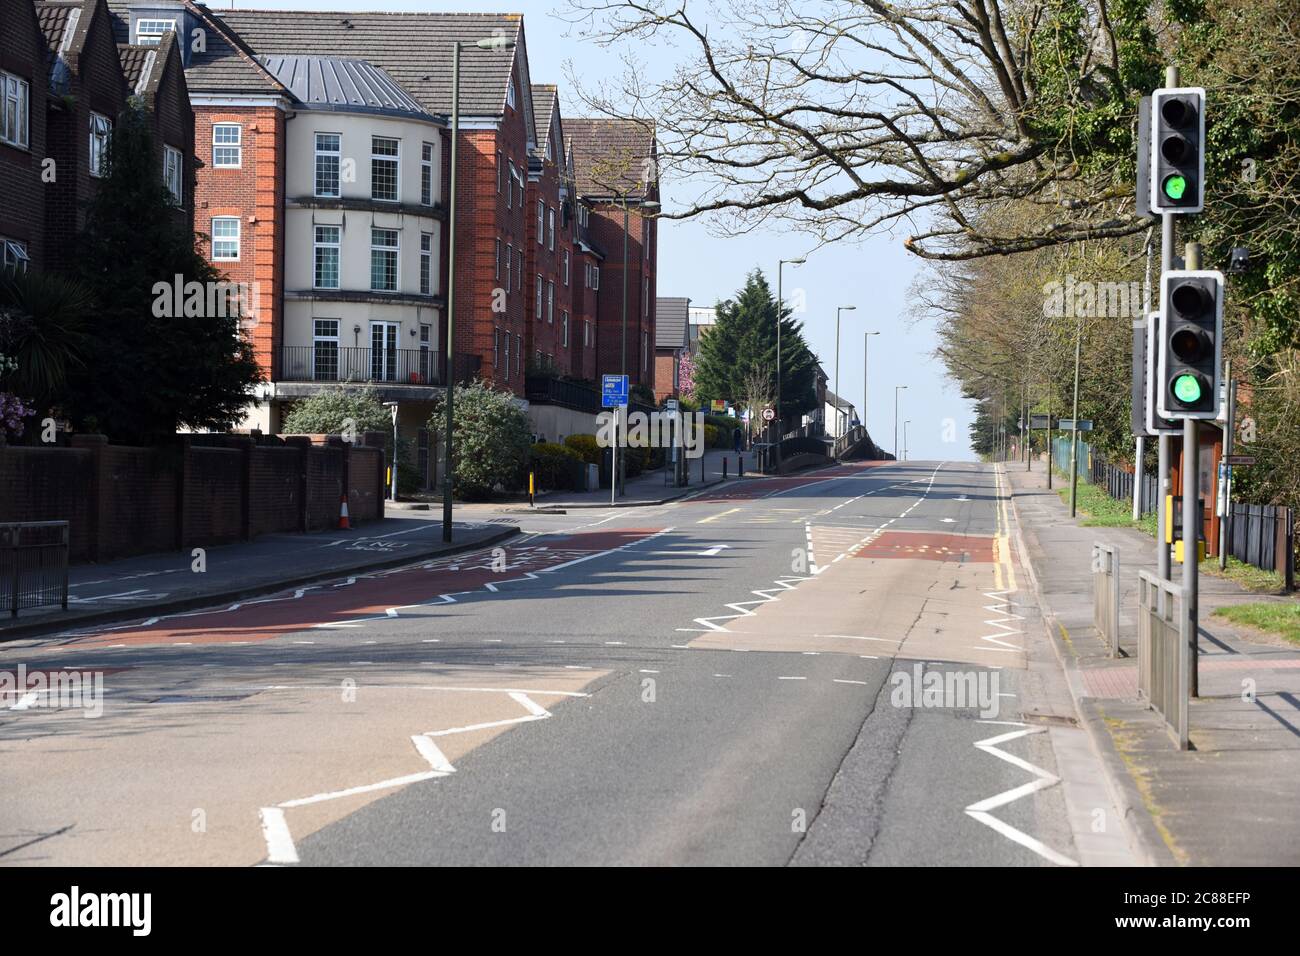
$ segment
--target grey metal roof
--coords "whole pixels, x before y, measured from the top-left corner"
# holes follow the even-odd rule
[[[257,57],[258,61],[301,102],[310,108],[354,112],[368,112],[429,117],[428,112],[384,71],[363,60],[318,56],[265,54]]]
[[[657,297],[656,302],[656,335],[655,348],[678,349],[688,347],[688,320],[690,299],[686,297]]]

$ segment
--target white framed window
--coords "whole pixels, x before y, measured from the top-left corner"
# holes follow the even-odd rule
[[[371,379],[377,381],[397,381],[398,361],[398,338],[400,330],[399,323],[372,320],[370,324],[371,338]]]
[[[0,72],[0,141],[15,147],[26,149],[29,145],[30,87],[28,81],[8,72]]]
[[[542,200],[538,200],[537,205],[536,226],[537,244],[542,245],[544,241],[544,227],[545,205]]]
[[[561,345],[567,348],[569,344],[569,315],[567,311],[561,313]]]
[[[494,329],[493,348],[493,364],[494,368],[500,368],[501,332],[499,329]]]
[[[502,192],[505,169],[502,151],[498,150],[496,154],[496,191],[499,196]]]
[[[643,276],[643,301],[642,316],[649,318],[649,276]]]
[[[372,136],[371,168],[371,198],[378,201],[395,202],[399,201],[400,167],[400,141],[396,138]]]
[[[215,123],[212,129],[212,165],[217,168],[240,168],[242,164],[242,128],[240,124],[232,123]]]
[[[0,239],[0,268],[8,270],[12,269],[17,272],[26,272],[30,261],[26,245],[15,240]]]
[[[89,121],[89,172],[92,177],[103,177],[107,172],[112,124],[108,117],[92,112]]]
[[[341,227],[337,225],[315,225],[314,230],[314,276],[313,281],[315,289],[339,289],[340,282]]]
[[[504,379],[509,382],[511,367],[511,335],[507,330],[504,334]]]
[[[522,372],[522,360],[524,352],[522,339],[522,335],[518,334],[516,337],[516,372]]]
[[[522,292],[522,282],[525,271],[524,258],[524,251],[521,249],[516,252],[517,274],[517,291]]]
[[[181,152],[177,149],[164,144],[163,181],[175,205],[179,206],[183,204],[183,161]]]
[[[433,144],[424,142],[421,148],[421,205],[433,206],[433,166],[434,148]]]
[[[508,160],[508,164],[509,180],[507,185],[509,190],[506,197],[506,206],[507,210],[511,209],[513,200],[514,190],[514,185],[516,177],[515,167],[512,160]]]
[[[600,276],[600,267],[596,264],[592,264],[592,290],[599,290]]]
[[[511,274],[513,254],[513,245],[508,243],[506,246],[505,259],[505,278],[506,280],[505,285],[508,292],[512,289],[511,279]]]
[[[548,324],[553,324],[554,320],[554,282],[549,280],[546,283],[546,314]]]
[[[555,247],[555,209],[550,207],[547,211],[547,247],[549,251],[554,251]]]
[[[499,238],[494,240],[495,244],[494,249],[494,280],[501,280],[502,262],[502,243]]]
[[[541,320],[543,313],[543,297],[544,281],[542,275],[536,275],[535,296],[535,319]]]
[[[570,286],[570,250],[564,249],[562,256],[562,282],[565,287]]]
[[[333,381],[339,380],[339,319],[313,319],[313,376],[314,380]]]
[[[314,196],[319,197],[340,197],[341,134],[336,133],[318,132],[315,136]]]
[[[648,345],[648,331],[642,331],[641,356],[642,360],[641,365],[641,370],[643,374],[647,371],[649,346]]]
[[[238,217],[222,217],[212,217],[211,223],[212,259],[218,261],[233,261],[240,259],[240,221]]]
[[[398,230],[372,227],[371,232],[371,291],[395,292],[398,288],[398,264],[399,242]]]
[[[174,32],[176,27],[176,21],[172,19],[139,19],[136,23],[136,45],[158,45],[163,35],[168,32]]]
[[[583,323],[583,347],[586,348],[590,346],[590,321],[584,318]]]
[[[516,107],[516,98],[515,81],[512,76],[508,88],[506,102],[509,107],[514,108]]]
[[[419,326],[419,358],[420,366],[419,370],[422,382],[429,383],[433,382],[434,358],[432,348],[432,326],[426,323]]]
[[[420,236],[420,256],[419,273],[420,293],[426,295],[432,295],[432,233],[422,232]]]

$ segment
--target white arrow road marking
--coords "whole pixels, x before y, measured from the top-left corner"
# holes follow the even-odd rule
[[[1017,843],[1031,850],[1046,859],[1061,866],[1078,866],[1077,862],[1063,855],[1035,838],[991,815],[991,811],[1059,783],[1059,778],[1019,757],[997,748],[999,744],[1045,731],[1044,726],[1008,732],[976,742],[974,746],[1034,775],[1036,779],[970,805],[964,810],[968,815]]]
[[[944,517],[939,520],[943,523],[955,523],[955,519],[948,517]]]

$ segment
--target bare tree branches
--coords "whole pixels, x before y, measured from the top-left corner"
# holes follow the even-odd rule
[[[859,238],[876,229],[905,230],[906,247],[922,257],[953,260],[1024,251],[1072,242],[1130,235],[1146,227],[1105,174],[1085,174],[1072,110],[1128,101],[1118,77],[1118,45],[1105,0],[1061,4],[1050,0],[768,0],[721,0],[708,6],[683,0],[575,0],[574,15],[598,42],[642,49],[671,47],[684,58],[661,74],[632,58],[623,83],[599,89],[578,88],[589,107],[606,115],[653,118],[660,143],[660,172],[673,180],[675,204],[664,218],[706,217],[716,233],[733,236],[773,222],[798,228],[825,242]],[[986,211],[1025,199],[1055,210],[1052,218],[1031,231],[1009,234],[977,225],[998,220]]]

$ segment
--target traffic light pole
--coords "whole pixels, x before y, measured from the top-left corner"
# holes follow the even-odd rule
[[[1198,599],[1199,545],[1202,516],[1199,512],[1199,420],[1191,417],[1184,419],[1182,481],[1183,586],[1185,595],[1188,624],[1190,667],[1190,695],[1195,698],[1199,696],[1198,664],[1199,650]],[[1188,243],[1185,250],[1186,268],[1190,270],[1201,269],[1199,243]]]
[[[1157,503],[1157,573],[1162,580],[1171,580],[1170,546],[1167,542],[1166,513],[1165,503],[1172,490],[1170,474],[1172,445],[1169,433],[1161,430],[1158,439],[1158,459],[1157,474],[1160,499]],[[1161,275],[1172,270],[1175,235],[1175,215],[1164,212],[1161,216]],[[1167,66],[1165,85],[1171,89],[1179,85],[1179,71],[1177,66]]]

